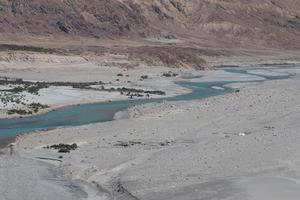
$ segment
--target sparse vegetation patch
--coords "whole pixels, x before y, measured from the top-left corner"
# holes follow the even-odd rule
[[[178,73],[175,73],[171,71],[163,73],[163,75],[161,76],[168,77],[174,77],[178,76]]]
[[[0,44],[0,51],[9,51],[7,50],[16,51],[28,51],[44,53],[50,53],[50,54],[55,52],[55,50],[53,49],[40,47],[30,46],[19,45],[7,44]]]
[[[70,145],[71,144],[67,144],[59,143],[61,144],[57,144],[49,146],[44,147],[44,149],[52,149],[57,150],[58,153],[70,153],[73,149],[73,151],[77,149],[78,147],[79,146],[75,143],[74,143]]]

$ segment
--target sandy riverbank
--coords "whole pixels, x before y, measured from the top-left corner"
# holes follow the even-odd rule
[[[103,85],[91,85],[91,87],[98,88],[105,87],[106,89],[113,88],[124,88],[152,91],[160,90],[166,93],[166,95],[162,95],[151,94],[149,98],[165,97],[174,96],[190,92],[188,88],[179,87],[174,81],[180,80],[181,69],[172,69],[171,72],[179,75],[167,78],[162,75],[170,70],[170,68],[162,67],[156,67],[142,66],[131,69],[103,66],[92,62],[88,62],[84,60],[60,56],[54,58],[48,62],[44,60],[40,61],[21,62],[17,61],[11,62],[1,61],[0,64],[1,77],[18,78],[34,82],[38,81],[55,82],[61,82],[84,83],[98,81],[103,82]],[[0,118],[15,117],[20,115],[8,115],[7,112],[12,109],[24,110],[28,110],[28,106],[32,103],[39,103],[50,107],[46,109],[40,110],[39,113],[58,108],[63,106],[80,104],[128,99],[127,92],[121,95],[120,91],[97,91],[89,89],[80,89],[67,86],[52,86],[40,89],[37,94],[25,91],[16,93],[0,92],[1,101],[0,102]],[[21,86],[9,84],[0,88],[1,89],[12,89]],[[142,97],[133,97],[136,98],[148,98],[146,94],[142,94]],[[143,76],[147,76],[147,78],[140,78]]]
[[[97,85],[91,86],[99,89],[103,86],[107,89],[110,88],[122,88],[122,87],[152,91],[158,90],[167,93],[163,96],[159,95],[150,95],[151,98],[177,96],[182,94],[189,93],[191,90],[181,87],[174,83],[177,81],[189,81],[190,78],[194,78],[193,81],[212,81],[249,80],[264,80],[261,77],[229,73],[221,69],[217,71],[199,71],[191,69],[172,69],[164,67],[152,66],[141,66],[133,68],[125,68],[106,66],[94,61],[88,61],[81,57],[77,56],[65,56],[53,55],[16,53],[12,58],[0,58],[0,67],[1,77],[18,78],[33,82],[66,82],[79,83],[95,82],[102,81],[104,85]],[[30,111],[30,104],[34,104],[38,103],[49,107],[41,109],[36,113],[33,114],[38,114],[65,106],[87,103],[110,101],[128,99],[127,93],[122,94],[118,91],[99,91],[75,88],[68,86],[49,86],[51,87],[42,88],[36,93],[29,92],[25,90],[20,92],[14,92],[0,91],[0,118],[17,117],[22,115],[12,113],[8,114],[11,109],[18,110]],[[9,84],[0,86],[0,90],[5,90],[17,88],[24,85],[18,85]],[[169,72],[177,76],[166,77],[162,75]],[[136,98],[148,98],[144,93],[141,97],[133,97]],[[147,75],[146,79],[140,78]]]
[[[258,199],[273,200],[280,196],[274,196],[274,191],[281,190],[281,199],[290,200],[298,199],[299,193],[300,161],[299,142],[300,98],[299,94],[300,82],[299,75],[295,75],[292,79],[272,81],[245,87],[238,93],[215,97],[200,101],[152,104],[135,107],[130,110],[134,117],[110,122],[66,129],[60,129],[28,135],[17,143],[17,151],[22,158],[37,160],[36,157],[58,158],[60,154],[55,151],[41,148],[47,145],[61,143],[77,143],[80,148],[68,154],[63,154],[62,162],[50,162],[64,172],[67,178],[84,180],[99,189],[98,195],[103,195],[108,198],[123,199],[229,199],[238,200],[243,199],[254,200]],[[257,185],[264,189],[257,191]]]
[[[0,196],[7,200],[21,200],[60,199],[64,200],[73,199],[148,199],[208,199],[255,200],[259,199],[270,200],[282,199],[293,200],[299,197],[300,160],[298,148],[300,141],[298,135],[300,115],[299,89],[300,85],[300,68],[276,69],[266,69],[248,71],[258,75],[294,75],[292,79],[258,83],[235,83],[227,86],[241,89],[240,93],[234,93],[199,101],[152,104],[137,106],[117,114],[119,120],[98,124],[35,133],[23,136],[15,145],[13,156],[9,156],[9,150],[5,149],[0,155]],[[27,61],[1,61],[0,66],[1,76],[14,77],[34,81],[66,81],[77,82],[104,81],[111,87],[131,87],[144,89],[165,91],[168,97],[190,92],[191,90],[177,86],[174,81],[226,81],[230,80],[253,81],[265,80],[264,78],[253,75],[229,73],[221,69],[216,71],[199,71],[188,69],[173,69],[161,67],[140,66],[129,70],[116,67],[103,66],[80,58],[53,57]],[[116,93],[76,89],[69,87],[51,87],[40,90],[39,95],[23,94],[26,100],[49,105],[50,109],[66,105],[124,99],[128,98]],[[54,150],[44,149],[45,146],[59,143],[77,143],[80,147],[69,154],[59,154]],[[169,70],[179,76],[168,78],[161,75]],[[5,112],[8,108],[1,107],[0,117],[7,117]],[[148,75],[148,79],[141,80],[141,75]],[[275,197],[273,191],[280,191]],[[42,157],[55,160],[38,159]],[[289,196],[279,196],[285,193]],[[120,72],[124,76],[117,76]]]

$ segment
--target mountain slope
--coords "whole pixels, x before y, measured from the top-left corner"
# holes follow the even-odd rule
[[[0,34],[3,43],[16,41],[14,38],[48,38],[59,37],[68,38],[77,37],[97,39],[111,39],[115,40],[124,39],[131,41],[142,41],[140,46],[149,46],[149,41],[152,41],[151,45],[167,47],[171,45],[181,48],[212,49],[216,50],[216,56],[221,51],[231,52],[234,48],[253,49],[279,49],[300,50],[300,2],[296,0],[50,0],[0,0]],[[152,43],[155,38],[155,44]]]

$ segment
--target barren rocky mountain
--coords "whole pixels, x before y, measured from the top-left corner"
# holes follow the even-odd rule
[[[31,0],[0,0],[0,27],[1,43],[50,46],[65,52],[78,53],[89,52],[100,54],[106,51],[116,54],[126,54],[126,56],[152,64],[160,64],[180,66],[191,65],[195,68],[206,63],[201,59],[201,55],[219,55],[236,54],[243,50],[247,51],[252,50],[264,51],[279,50],[300,50],[300,2],[296,0],[146,0]],[[112,45],[107,40],[121,41]],[[191,62],[185,62],[188,58]]]

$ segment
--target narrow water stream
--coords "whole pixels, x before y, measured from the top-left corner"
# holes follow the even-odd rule
[[[59,128],[60,127],[65,127],[78,126],[87,124],[103,122],[112,120],[115,113],[119,111],[135,105],[145,104],[146,103],[159,102],[164,100],[171,101],[184,101],[200,99],[225,94],[231,91],[231,89],[225,86],[226,84],[240,82],[244,81],[237,81],[233,80],[224,82],[223,81],[198,83],[192,82],[178,82],[179,85],[193,90],[193,92],[191,93],[174,97],[151,99],[127,100],[87,104],[64,107],[44,114],[33,116],[20,118],[4,119],[0,119],[0,141],[17,135],[35,131]],[[247,70],[238,68],[229,68],[225,69],[227,72],[252,75],[263,77],[265,80],[282,79],[289,77],[287,76],[275,76],[259,75],[248,73]]]

